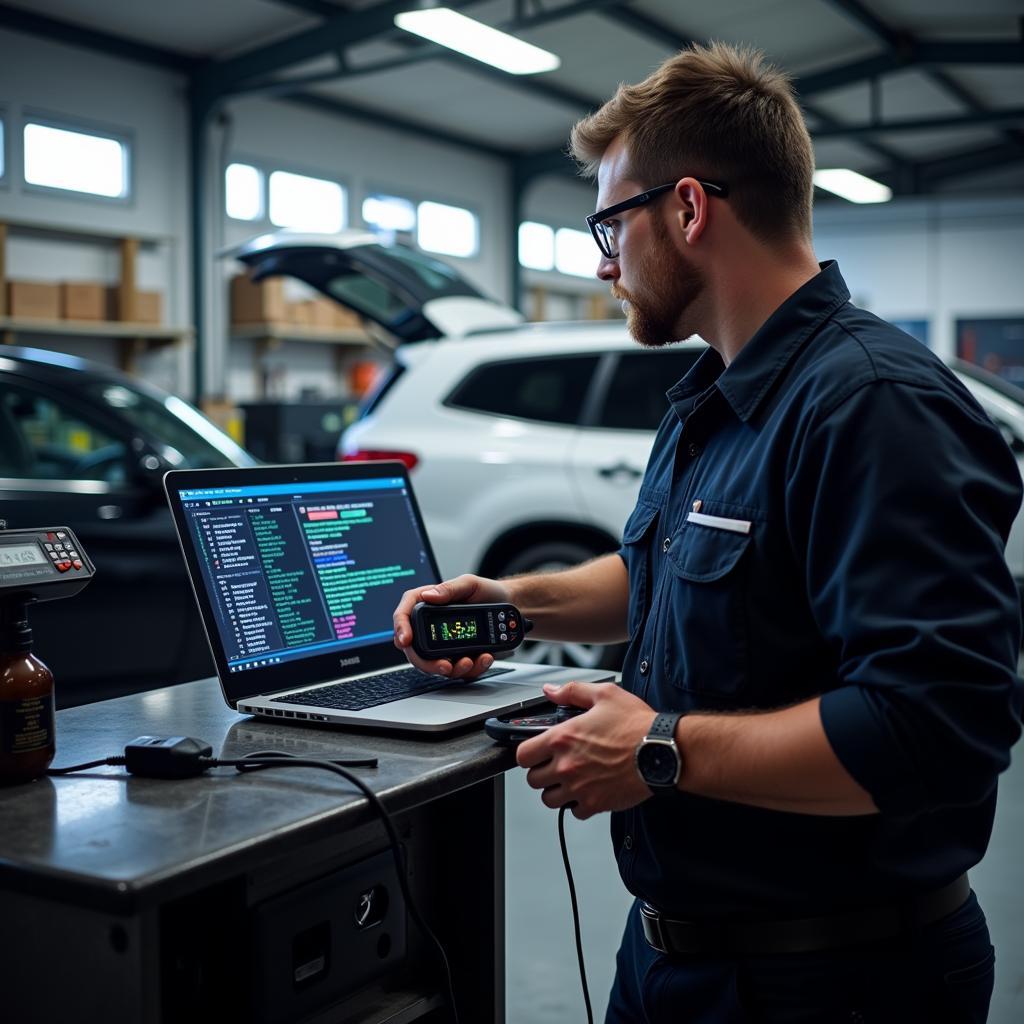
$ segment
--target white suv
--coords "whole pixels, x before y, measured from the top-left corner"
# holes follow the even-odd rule
[[[409,466],[442,575],[472,572],[491,577],[571,565],[618,547],[623,524],[632,510],[657,426],[668,407],[664,392],[686,372],[706,346],[696,339],[658,350],[641,349],[629,336],[624,322],[523,324],[517,313],[482,297],[446,265],[402,247],[384,248],[373,236],[351,231],[339,236],[266,235],[233,254],[249,264],[255,278],[283,272],[299,277],[378,324],[400,340],[392,366],[339,442],[339,459],[401,459]],[[1024,411],[1020,390],[959,361],[952,367],[995,421],[1024,466]],[[537,644],[524,649],[520,657],[585,666],[614,665],[622,651],[580,644]],[[1006,553],[1018,581],[1024,581],[1024,518],[1017,518]]]

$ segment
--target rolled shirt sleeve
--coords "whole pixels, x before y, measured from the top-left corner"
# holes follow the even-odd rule
[[[1015,460],[998,431],[959,383],[951,379],[924,384],[875,379],[852,387],[834,407],[819,414],[792,450],[788,526],[793,545],[803,549],[810,608],[823,636],[836,649],[839,684],[821,696],[821,719],[831,746],[852,777],[869,792],[883,814],[908,815],[979,803],[990,794],[1020,732],[1021,682],[1016,673],[1021,630],[1019,597],[1004,557],[1006,537],[1021,500],[1021,483]]]

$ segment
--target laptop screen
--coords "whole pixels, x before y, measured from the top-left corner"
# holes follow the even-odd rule
[[[168,494],[221,679],[229,701],[405,662],[392,643],[394,609],[404,590],[438,581],[437,571],[403,465],[391,463],[354,464],[170,473],[167,477]]]

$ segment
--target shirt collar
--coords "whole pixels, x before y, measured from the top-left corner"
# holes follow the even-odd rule
[[[729,366],[717,379],[717,386],[740,419],[745,422],[752,417],[781,373],[787,368],[810,337],[842,306],[850,299],[850,293],[836,262],[832,260],[821,264],[819,274],[805,283],[776,310],[746,344]]]

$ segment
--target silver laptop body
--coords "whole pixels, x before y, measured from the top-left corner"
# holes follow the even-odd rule
[[[596,682],[613,679],[612,672],[499,661],[485,677],[473,682],[447,681],[442,688],[356,710],[323,702],[323,690],[337,686],[337,695],[409,666],[392,641],[392,612],[404,590],[436,582],[440,578],[405,466],[399,462],[377,462],[173,471],[164,477],[167,496],[225,699],[238,712],[283,720],[420,732],[445,731],[544,702],[543,683]]]

